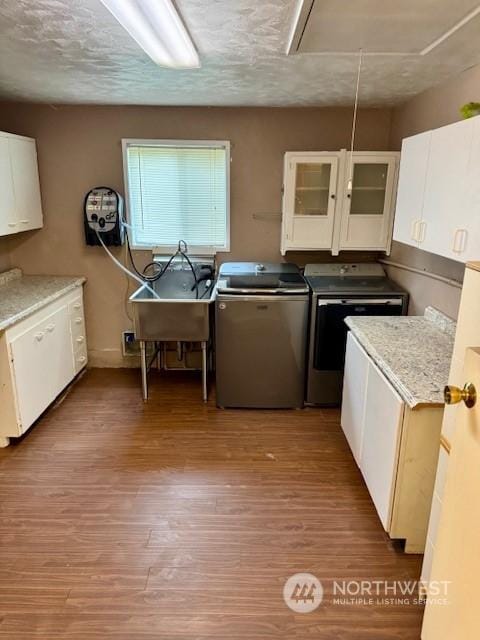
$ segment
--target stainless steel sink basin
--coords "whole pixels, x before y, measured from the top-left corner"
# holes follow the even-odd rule
[[[145,286],[140,287],[130,298],[134,313],[134,325],[136,338],[141,341],[208,341],[210,332],[210,308],[214,287],[207,288],[206,281],[199,282],[198,299],[192,287],[194,283],[191,271],[185,268],[175,268],[166,272],[162,278],[151,285],[159,298],[155,297],[151,291]]]

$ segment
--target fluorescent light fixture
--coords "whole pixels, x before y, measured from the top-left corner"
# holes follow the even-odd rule
[[[171,0],[100,0],[130,35],[158,66],[183,69],[200,67],[199,56],[180,16]]]

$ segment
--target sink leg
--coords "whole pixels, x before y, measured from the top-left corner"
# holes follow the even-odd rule
[[[207,346],[207,341],[202,341],[201,345],[202,349],[202,381],[203,401],[207,403],[208,397],[208,387],[207,389],[208,382],[207,378],[208,374]]]
[[[146,341],[140,341],[141,361],[142,390],[143,398],[144,402],[148,401],[148,395],[147,362],[147,356]]]

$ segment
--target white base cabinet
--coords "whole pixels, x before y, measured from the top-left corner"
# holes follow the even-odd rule
[[[37,158],[36,143],[34,139],[7,133],[0,131],[0,192],[2,196],[0,202],[0,236],[8,235],[43,227],[43,218]]]
[[[4,332],[0,337],[0,405],[2,409],[2,417],[0,425],[0,437],[3,447],[7,445],[10,437],[18,437],[26,431],[87,363],[87,358],[82,288],[77,288]]]
[[[408,407],[350,331],[348,335],[342,406],[341,425],[353,454],[362,474],[384,529],[392,538],[405,539],[405,551],[409,553],[424,553],[429,515],[432,498],[443,411],[443,407],[427,406],[413,410]]]

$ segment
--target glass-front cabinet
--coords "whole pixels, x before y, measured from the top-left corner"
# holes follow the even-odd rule
[[[318,154],[314,153],[306,154],[287,153],[285,159],[285,171],[283,215],[282,253],[291,250],[303,250],[330,249],[332,245],[338,181],[338,170],[340,154]]]
[[[291,250],[329,250],[335,255],[342,250],[369,250],[390,251],[399,153],[354,152],[353,157],[344,150],[332,153],[305,153],[289,152],[285,153],[282,235],[281,249],[283,254]]]
[[[394,212],[398,162],[398,153],[388,156],[384,154],[354,153],[352,163],[350,154],[346,154],[346,186],[341,219],[339,250],[367,249],[388,251],[390,247]]]

